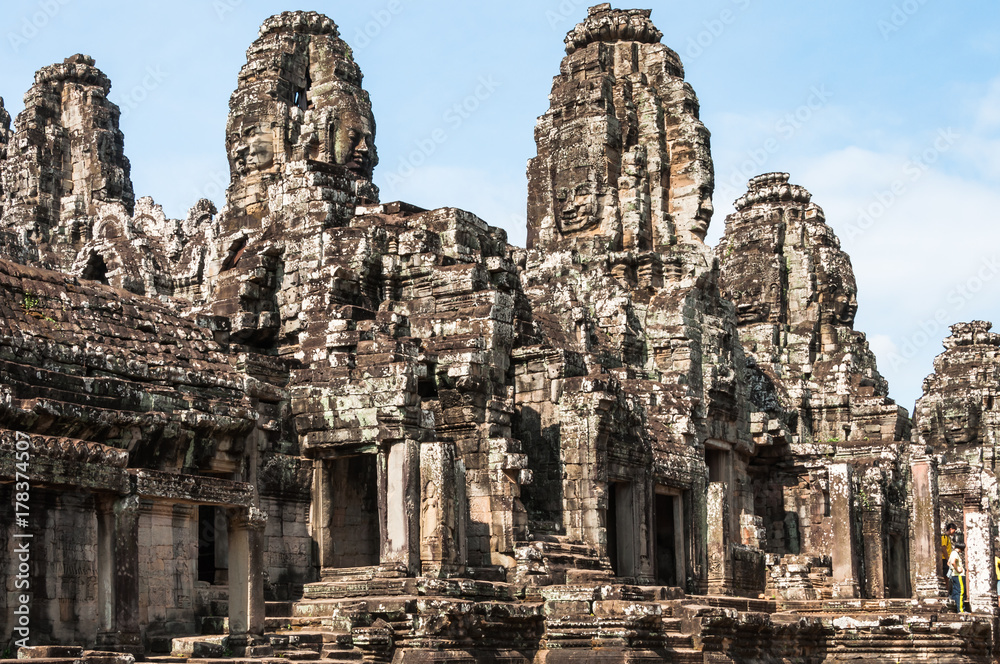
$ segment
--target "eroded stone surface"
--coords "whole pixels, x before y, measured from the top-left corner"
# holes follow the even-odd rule
[[[665,46],[648,10],[617,10],[603,3],[571,31],[529,168],[528,249],[510,246],[504,232],[466,211],[380,202],[371,178],[377,163],[374,116],[359,68],[332,19],[313,12],[284,12],[265,21],[237,81],[225,136],[232,177],[223,207],[200,200],[183,220],[169,220],[150,197],[134,199],[107,79],[86,55],[40,70],[12,135],[0,102],[0,480],[16,481],[18,454],[28,453],[33,534],[33,643],[83,644],[130,655],[50,649],[21,652],[48,661],[126,661],[143,653],[385,662],[560,661],[990,661],[994,648],[988,573],[996,488],[990,470],[996,337],[984,323],[957,325],[918,405],[913,445],[907,413],[892,402],[864,336],[854,329],[857,288],[848,258],[808,192],[777,173],[753,178],[716,251],[703,244],[712,209],[713,174],[708,135],[678,55]],[[966,511],[975,616],[949,618],[937,571],[939,519]],[[0,599],[3,629],[13,628],[13,575]],[[22,526],[0,519],[0,536],[11,542]],[[21,490],[7,482],[0,493],[9,504]],[[5,548],[0,563],[6,570],[18,562]]]
[[[749,375],[751,399],[757,408],[751,427],[755,440],[767,450],[753,461],[751,474],[772,486],[756,494],[757,512],[764,521],[768,551],[779,556],[831,557],[832,577],[817,572],[817,560],[805,566],[791,558],[781,564],[782,575],[771,574],[775,589],[789,598],[819,598],[832,581],[834,592],[857,593],[856,584],[865,584],[868,597],[905,596],[910,592],[905,567],[908,522],[905,486],[910,425],[906,411],[893,402],[863,333],[854,329],[857,287],[849,258],[808,190],[789,182],[789,174],[773,173],[752,178],[747,193],[736,202],[736,212],[726,220],[726,232],[716,252],[722,264],[723,293],[736,304],[740,338],[752,361]],[[839,483],[846,496],[836,495],[830,471],[830,459],[850,464],[852,480]],[[844,519],[860,522],[859,532],[845,526]],[[841,515],[832,507],[846,499]]]

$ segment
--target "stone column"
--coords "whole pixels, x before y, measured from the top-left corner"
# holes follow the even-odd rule
[[[708,594],[731,594],[733,582],[730,548],[731,543],[729,506],[727,498],[728,494],[727,484],[723,482],[714,482],[709,484],[707,498],[708,588]]]
[[[108,638],[113,636],[115,629],[115,601],[114,589],[115,585],[114,536],[115,525],[114,510],[115,497],[101,495],[96,498],[97,508],[97,558],[98,600],[97,604],[98,622],[98,644],[104,643]]]
[[[267,517],[266,513],[254,507],[230,512],[229,527],[229,610],[230,634],[228,644],[234,655],[241,657],[270,656],[271,650],[264,639],[265,609],[263,586],[264,567],[263,554],[263,532]]]
[[[120,498],[103,498],[98,501],[98,597],[99,625],[98,644],[102,649],[143,655],[143,649],[138,619],[139,611],[139,518],[140,499],[134,495]]]
[[[966,547],[965,554],[967,575],[966,579],[969,602],[973,612],[997,615],[997,601],[996,582],[994,576],[994,551],[992,535],[992,520],[988,512],[965,512],[965,537]]]
[[[464,562],[459,534],[460,504],[458,500],[458,482],[454,442],[424,442],[420,447],[420,545],[421,575],[431,577],[445,577],[461,573]]]
[[[393,575],[401,574],[414,575],[419,572],[420,556],[418,531],[420,526],[420,446],[414,441],[409,440],[391,445],[385,454],[379,454],[379,512],[381,545],[380,550],[380,574]]]
[[[611,484],[609,489],[616,492],[615,500],[616,508],[618,570],[616,570],[618,576],[634,578],[637,574],[638,546],[638,531],[636,518],[635,483],[622,483]]]
[[[640,543],[637,573],[637,581],[645,585],[654,585],[656,580],[656,532],[655,515],[656,495],[652,477],[648,477],[639,484],[642,489],[640,497],[640,503],[637,508],[640,530]]]
[[[884,513],[882,504],[862,505],[862,542],[865,564],[865,597],[872,599],[881,599],[886,597],[885,568],[885,534]]]
[[[324,459],[313,460],[311,516],[310,520],[313,538],[317,548],[316,560],[318,561],[320,576],[323,569],[331,567],[332,563],[333,544],[331,528],[331,508],[330,475],[328,467],[328,461]]]
[[[852,469],[847,463],[836,463],[829,467],[829,484],[832,527],[832,550],[833,582],[832,596],[836,599],[854,599],[860,596],[858,582],[856,560],[854,549],[855,534],[852,504],[853,500]]]
[[[938,484],[936,462],[932,457],[926,456],[913,457],[910,465],[912,502],[911,527],[912,540],[910,565],[913,589],[915,597],[922,600],[939,598],[943,600],[946,596],[946,588],[944,580],[940,574],[940,545]]]

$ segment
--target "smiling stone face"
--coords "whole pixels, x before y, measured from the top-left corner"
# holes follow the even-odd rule
[[[692,223],[689,229],[691,235],[703,242],[705,238],[714,213],[714,206],[712,198],[712,187],[708,186],[704,186],[699,188],[698,206]]]
[[[334,163],[344,166],[349,170],[366,179],[371,179],[376,161],[374,141],[374,123],[371,117],[363,113],[353,104],[337,113],[331,139],[331,153]]]
[[[274,162],[274,145],[273,134],[269,131],[256,131],[251,136],[248,142],[248,153],[246,162],[249,170],[265,170],[270,168]]]
[[[595,229],[598,225],[598,220],[596,212],[596,196],[588,184],[578,185],[574,190],[560,193],[560,198],[562,202],[562,207],[560,219],[560,230],[565,237],[583,233]]]

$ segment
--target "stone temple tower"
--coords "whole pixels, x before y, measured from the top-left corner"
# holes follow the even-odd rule
[[[539,119],[536,129],[538,156],[529,163],[528,248],[593,242],[609,251],[662,249],[678,243],[702,242],[711,219],[714,178],[707,130],[698,117],[699,104],[692,88],[685,80],[680,57],[660,42],[663,34],[651,23],[649,10],[612,10],[609,3],[591,7],[588,18],[566,36],[566,57],[552,87],[550,110]]]
[[[81,247],[92,238],[93,224],[102,203],[120,203],[131,216],[134,203],[129,161],[124,155],[124,137],[119,128],[119,108],[108,99],[110,81],[89,56],[77,54],[62,63],[43,68],[36,73],[34,84],[25,96],[25,108],[16,120],[16,131],[3,164],[3,228],[16,236],[21,246],[37,252],[37,259],[44,266],[68,271]],[[0,135],[6,132],[4,122],[0,121]]]
[[[372,183],[372,172],[378,160],[374,143],[375,123],[368,94],[361,88],[362,74],[348,45],[340,38],[333,20],[313,12],[286,12],[266,20],[250,50],[231,101],[226,136],[231,175],[226,204],[218,219],[217,240],[207,277],[215,314],[238,315],[233,331],[236,339],[265,344],[274,340],[283,319],[294,319],[299,302],[290,303],[282,315],[278,295],[283,283],[296,285],[300,269],[317,270],[324,260],[323,230],[349,225],[359,204],[378,203],[378,190]]]

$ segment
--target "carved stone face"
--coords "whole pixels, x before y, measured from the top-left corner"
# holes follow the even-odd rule
[[[595,228],[598,224],[596,209],[596,197],[587,185],[580,185],[573,190],[565,192],[565,197],[559,196],[562,207],[560,219],[560,229],[564,237],[573,235]]]
[[[858,306],[856,298],[854,295],[839,294],[835,301],[835,318],[837,322],[847,325],[853,325]]]
[[[971,399],[953,398],[944,400],[941,409],[941,418],[943,429],[943,434],[946,441],[952,444],[960,444],[973,442],[978,439],[980,415],[978,404],[973,403]]]
[[[271,132],[267,131],[257,131],[251,135],[248,141],[248,153],[246,162],[249,170],[254,171],[265,170],[271,167],[274,162],[274,153],[273,136]]]
[[[241,176],[271,168],[274,163],[274,140],[272,132],[258,127],[247,127],[233,141],[231,152],[233,167],[236,173]]]
[[[832,285],[826,292],[820,295],[820,321],[825,324],[840,325],[853,325],[858,306],[856,298],[853,294],[833,291]]]
[[[690,232],[704,242],[709,225],[714,214],[714,208],[710,188],[704,187],[699,190],[699,198],[698,207],[694,219]]]
[[[373,155],[374,145],[374,139],[372,123],[370,119],[355,109],[342,110],[338,115],[332,140],[332,152],[334,163],[344,166],[349,170],[368,179],[372,177],[374,165]]]

